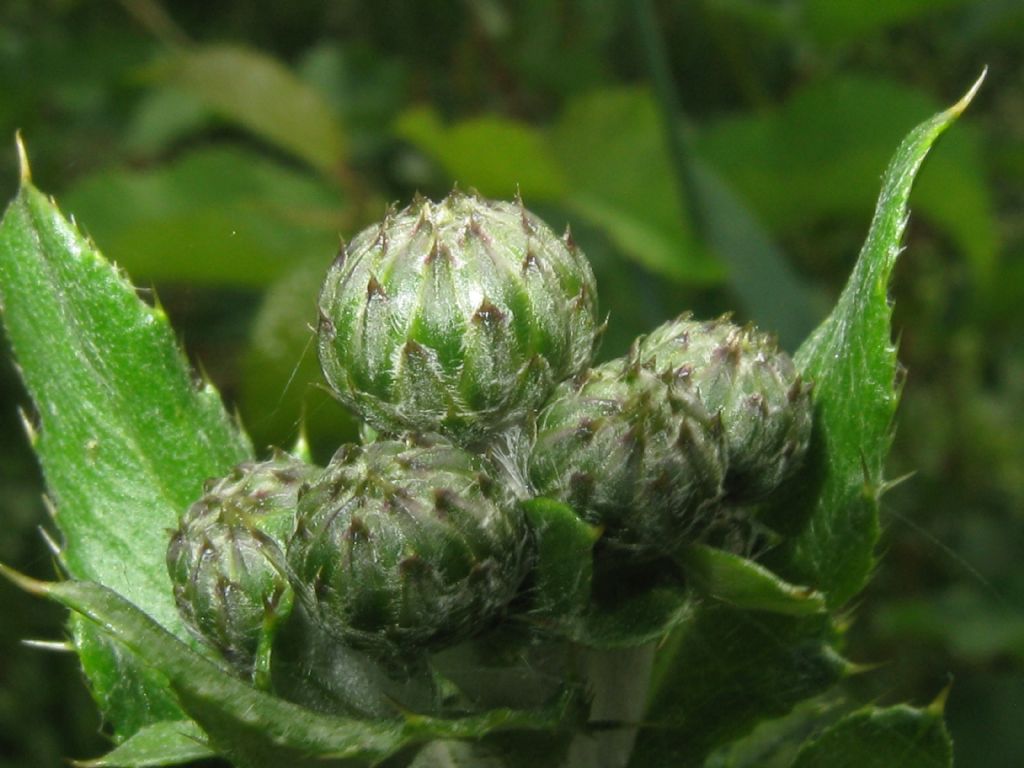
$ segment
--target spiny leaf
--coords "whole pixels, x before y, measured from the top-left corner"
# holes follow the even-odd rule
[[[793,764],[793,768],[888,768],[893,765],[902,768],[950,768],[953,763],[952,742],[943,722],[941,703],[923,709],[918,709],[905,705],[883,708],[870,707],[847,716],[804,745]]]
[[[851,219],[866,214],[874,203],[874,186],[887,152],[900,141],[905,126],[917,123],[921,116],[937,112],[934,101],[923,92],[888,80],[845,75],[834,77],[799,88],[784,104],[766,113],[740,115],[717,121],[702,130],[696,147],[775,231],[792,232],[816,220]],[[969,262],[974,277],[983,282],[992,277],[998,246],[998,234],[979,144],[966,126],[944,140],[942,151],[931,158],[915,184],[914,211],[948,234]],[[774,182],[785,177],[784,186]]]
[[[227,673],[192,650],[119,595],[95,583],[70,580],[56,583],[37,582],[0,566],[0,573],[25,589],[65,605],[81,615],[154,668],[160,669],[184,708],[208,736],[218,752],[232,760],[239,768],[273,768],[277,766],[330,766],[349,759],[376,763],[408,746],[439,739],[477,740],[490,733],[558,729],[577,709],[577,701],[569,695],[547,707],[534,710],[495,709],[479,715],[449,720],[399,712],[394,719],[364,720],[323,715],[255,689]]]
[[[918,126],[906,137],[889,166],[869,234],[853,272],[832,313],[800,347],[794,361],[814,387],[815,425],[806,467],[787,495],[767,516],[780,529],[797,534],[769,558],[769,565],[787,579],[825,591],[830,606],[839,607],[860,590],[874,565],[874,548],[879,534],[878,501],[884,485],[883,466],[889,448],[893,418],[899,397],[897,360],[890,329],[891,311],[887,290],[907,220],[907,204],[913,181],[928,151],[945,129],[962,113],[980,85],[981,78],[957,104]]]
[[[103,757],[92,760],[75,762],[77,768],[145,768],[176,765],[217,755],[206,744],[206,736],[194,722],[189,720],[176,721],[171,720],[161,722],[145,727]]]
[[[720,604],[710,603],[702,607],[691,621],[680,627],[660,650],[655,662],[649,708],[630,764],[631,768],[663,766],[699,766],[713,749],[746,733],[760,721],[786,714],[794,705],[833,686],[849,667],[830,647],[832,629],[827,616],[795,617],[759,611],[739,610]]]
[[[24,157],[22,187],[0,224],[0,290],[6,330],[38,418],[35,445],[64,542],[60,560],[72,577],[92,580],[117,590],[178,636],[186,635],[174,606],[164,561],[168,529],[175,526],[179,515],[200,493],[204,479],[221,474],[250,455],[249,442],[227,415],[211,383],[195,384],[162,309],[139,300],[135,289],[58,210],[55,204],[32,186]],[[168,715],[168,698],[152,676],[130,665],[88,632],[75,632],[97,699],[112,711],[135,714],[112,725],[124,737],[146,721]]]
[[[713,598],[738,608],[767,611],[796,616],[805,616],[823,612],[825,607],[823,595],[813,590],[787,583],[767,569],[752,561],[717,548],[697,544],[689,546],[681,558],[687,572],[698,588]]]

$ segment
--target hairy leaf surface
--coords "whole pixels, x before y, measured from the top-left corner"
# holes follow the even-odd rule
[[[907,205],[913,181],[933,143],[964,110],[975,92],[973,88],[960,102],[918,126],[903,140],[888,168],[870,230],[851,277],[831,314],[799,348],[795,360],[800,372],[814,384],[815,426],[805,470],[768,518],[787,533],[795,533],[769,562],[784,578],[825,591],[830,607],[839,607],[863,587],[874,564],[874,549],[879,534],[878,503],[884,488],[883,466],[890,446],[892,423],[899,397],[898,365],[891,335],[891,310],[887,286],[898,256],[907,219]]]
[[[146,726],[102,758],[75,763],[80,768],[148,768],[162,766],[171,766],[215,756],[214,752],[206,745],[206,736],[194,722],[187,720],[169,720]]]
[[[22,187],[0,224],[0,289],[6,329],[39,422],[30,435],[41,463],[63,541],[59,559],[72,577],[91,580],[117,591],[179,637],[186,635],[174,606],[169,578],[164,564],[168,529],[176,525],[180,513],[200,494],[204,479],[222,474],[250,454],[249,442],[227,415],[212,384],[195,384],[162,308],[140,301],[135,289],[28,179],[26,164]],[[119,735],[127,735],[145,722],[166,716],[171,707],[154,674],[140,670],[89,631],[76,627],[75,635],[83,650],[83,662],[97,698],[110,714],[123,712],[127,720],[112,722]]]
[[[219,753],[228,757],[240,768],[275,768],[279,766],[331,766],[354,760],[374,764],[410,746],[438,739],[478,740],[491,733],[557,729],[576,708],[575,700],[566,696],[550,706],[534,710],[495,709],[458,719],[440,719],[397,711],[394,718],[363,720],[321,714],[255,689],[196,653],[119,595],[92,582],[68,581],[56,583],[38,583],[4,569],[4,573],[29,591],[46,596],[74,610],[153,667],[159,668],[189,715],[199,724]]]
[[[953,765],[952,742],[944,724],[940,706],[918,709],[905,705],[886,708],[868,708],[845,717],[802,748],[793,764],[793,768],[887,768],[894,765],[903,768],[948,768]]]

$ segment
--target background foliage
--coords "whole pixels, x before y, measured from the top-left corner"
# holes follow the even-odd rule
[[[304,413],[314,448],[324,453],[352,431],[351,421],[316,386],[318,371],[304,324],[313,320],[313,294],[339,241],[415,190],[442,195],[454,180],[494,196],[521,194],[556,227],[571,219],[575,236],[596,265],[603,307],[615,317],[601,355],[620,355],[629,339],[687,307],[709,316],[730,309],[780,333],[791,348],[820,319],[844,281],[867,228],[882,168],[903,133],[961,93],[986,63],[991,75],[968,114],[933,153],[912,198],[913,220],[893,289],[902,360],[909,370],[888,477],[914,473],[883,500],[884,557],[855,614],[847,656],[884,665],[854,679],[861,700],[927,702],[952,679],[946,713],[961,767],[1024,763],[1024,747],[1014,727],[1024,706],[1024,572],[1017,565],[1024,542],[1024,230],[1019,212],[1024,201],[1024,6],[1012,0],[868,3],[846,0],[654,2],[657,35],[644,31],[630,0],[367,2],[260,4],[73,0],[8,0],[0,13],[0,138],[21,129],[32,151],[33,174],[143,288],[154,287],[188,349],[242,415],[258,447],[292,443]],[[59,765],[62,757],[102,753],[105,743],[73,658],[24,647],[20,638],[61,639],[62,612],[1,583],[5,620],[0,626],[0,767]],[[45,516],[37,471],[17,416],[26,399],[8,362],[0,371],[0,496],[4,501],[0,559],[38,577],[51,578],[54,567],[36,529]],[[0,156],[0,194],[10,199],[18,179],[13,143]],[[666,91],[650,58],[661,37],[673,86]],[[677,109],[678,151],[666,140],[665,115]]]

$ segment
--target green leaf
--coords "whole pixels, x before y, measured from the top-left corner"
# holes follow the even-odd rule
[[[943,722],[940,702],[925,709],[916,709],[906,705],[883,708],[871,707],[847,716],[805,745],[798,754],[792,768],[889,768],[894,765],[903,768],[950,768],[953,763],[952,742]]]
[[[879,534],[878,501],[884,489],[883,469],[891,438],[892,422],[899,397],[896,352],[890,337],[891,307],[886,294],[907,219],[907,203],[913,181],[932,144],[968,105],[980,82],[957,104],[916,127],[901,144],[884,177],[882,190],[869,234],[853,272],[833,312],[803,344],[794,359],[801,373],[814,384],[815,425],[805,469],[768,516],[770,524],[797,532],[767,558],[767,564],[786,579],[824,591],[830,607],[839,607],[862,588],[874,564],[874,548]]]
[[[341,169],[346,156],[345,134],[338,118],[315,89],[302,81],[278,61],[261,52],[233,45],[209,45],[180,51],[157,68],[157,74],[165,82],[195,97],[214,113],[237,124],[326,174],[334,174]]]
[[[760,721],[786,714],[794,705],[831,687],[847,669],[846,663],[830,648],[832,629],[826,615],[800,618],[764,612],[738,610],[721,604],[710,603],[702,607],[691,621],[681,626],[660,650],[655,665],[649,708],[630,764],[631,768],[663,766],[699,766],[713,749],[746,733]]]
[[[536,542],[537,554],[530,613],[541,617],[560,619],[575,615],[585,608],[590,597],[593,568],[593,548],[600,534],[599,530],[583,521],[569,506],[551,499],[535,498],[522,504]]]
[[[712,597],[737,608],[767,611],[795,616],[805,616],[823,612],[825,608],[824,596],[811,589],[790,584],[784,581],[770,571],[757,563],[726,551],[703,545],[690,545],[682,555],[682,561],[688,574],[702,591]]]
[[[890,0],[878,3],[865,3],[861,0],[803,0],[802,17],[803,24],[813,37],[827,46],[839,46],[865,37],[897,24],[908,23],[926,15],[957,7],[971,2],[971,0]]]
[[[77,768],[145,768],[161,766],[171,766],[215,756],[215,752],[206,745],[206,735],[192,720],[166,721],[147,726],[103,757],[92,760],[75,762]]]
[[[106,636],[95,625],[72,613],[69,619],[70,633],[91,694],[106,722],[112,725],[117,740],[130,736],[150,724],[168,720],[180,720],[184,715],[166,680],[158,671],[144,665],[129,651]]]
[[[41,463],[63,540],[60,561],[73,577],[92,580],[123,593],[149,615],[179,636],[186,635],[174,606],[164,562],[168,529],[176,525],[180,513],[200,494],[204,479],[221,474],[251,454],[248,442],[227,415],[211,383],[195,384],[162,309],[140,301],[133,287],[29,180],[24,161],[22,187],[0,224],[0,289],[6,330],[39,421],[29,434]],[[88,633],[75,632],[96,697],[112,712],[136,713],[145,720],[166,715],[167,696],[151,673],[134,669]],[[119,736],[130,735],[139,721],[112,721]]]
[[[656,587],[639,591],[628,598],[617,600],[609,604],[595,604],[577,621],[570,623],[565,632],[576,642],[592,648],[612,650],[633,647],[662,639],[675,628],[693,619],[694,604],[684,589],[665,586]]]
[[[124,136],[125,148],[131,153],[146,156],[154,156],[166,151],[175,143],[207,127],[212,117],[201,101],[193,95],[172,87],[156,87],[147,90],[141,98]]]
[[[253,688],[189,648],[121,596],[95,583],[75,581],[48,583],[34,581],[0,566],[0,573],[27,590],[60,603],[77,612],[164,675],[185,710],[205,732],[216,750],[242,768],[273,768],[277,766],[332,766],[350,759],[376,763],[409,746],[439,739],[478,740],[490,733],[557,729],[577,710],[577,701],[568,695],[549,707],[532,710],[495,709],[479,715],[449,720],[404,713],[394,719],[365,720],[323,715]]]
[[[564,192],[564,177],[542,134],[531,126],[501,117],[485,116],[445,126],[435,111],[419,107],[400,116],[395,125],[396,132],[437,159],[445,170],[461,184],[473,187],[486,196],[509,199],[518,191],[528,200],[558,199]]]
[[[63,203],[102,245],[107,256],[138,279],[253,286],[262,286],[289,272],[298,261],[317,259],[325,266],[337,248],[338,231],[349,227],[342,198],[327,185],[248,150],[225,147],[211,147],[182,154],[169,165],[147,170],[108,169],[82,179],[69,190]]]
[[[658,112],[650,95],[645,90],[624,88],[594,92],[571,102],[551,132],[551,146],[567,178],[567,205],[605,229],[621,251],[655,272],[680,282],[718,282],[725,275],[722,266],[696,239],[690,222],[685,219],[669,155],[665,146]]]
[[[727,742],[713,752],[706,761],[703,768],[791,768],[796,755],[807,736],[825,723],[832,722],[843,701],[841,692],[832,691],[804,701],[796,706],[785,716],[764,721],[743,737]]]
[[[938,109],[926,94],[892,81],[845,75],[804,86],[775,111],[720,120],[706,127],[697,138],[696,151],[722,174],[773,230],[794,233],[806,229],[816,219],[866,217],[874,204],[874,192],[885,155],[897,144],[907,128]],[[979,143],[966,127],[949,138],[921,174],[915,190],[915,210],[950,235],[969,260],[979,280],[991,277],[999,247],[994,212]],[[889,7],[884,2],[871,7]]]

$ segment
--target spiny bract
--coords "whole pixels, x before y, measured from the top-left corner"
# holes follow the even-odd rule
[[[728,468],[725,480],[726,499],[728,503],[745,504],[763,500],[793,474],[800,465],[809,443],[812,423],[811,387],[798,374],[790,357],[779,350],[773,338],[749,326],[740,327],[723,318],[705,322],[684,315],[663,325],[636,341],[629,355],[639,364],[691,391],[712,414],[717,414],[724,428]]]
[[[244,674],[251,674],[257,647],[263,635],[290,612],[292,593],[285,575],[284,544],[292,530],[299,487],[318,469],[280,452],[267,462],[239,464],[227,477],[209,482],[202,497],[189,508],[171,539],[167,553],[167,563],[177,607],[185,622]]]
[[[646,552],[669,552],[709,522],[720,499],[726,469],[721,427],[694,395],[629,360],[621,358],[595,368],[573,381],[563,383],[538,418],[536,439],[529,459],[530,477],[538,493],[565,501],[590,522],[606,527],[604,540]]]
[[[589,366],[598,336],[595,281],[589,264],[568,233],[561,239],[520,203],[491,201],[455,190],[439,204],[420,198],[399,212],[390,212],[381,224],[362,231],[331,266],[320,294],[319,355],[324,376],[339,398],[385,434],[439,432],[460,443],[471,443],[518,421],[543,404],[556,384]]]
[[[301,594],[326,628],[353,646],[398,656],[404,650],[445,645],[485,628],[513,597],[529,565],[528,530],[521,512],[504,489],[493,481],[478,457],[446,444],[408,446],[403,442],[384,440],[364,446],[343,446],[316,482],[300,497],[296,530],[288,549],[289,564],[304,587]]]

